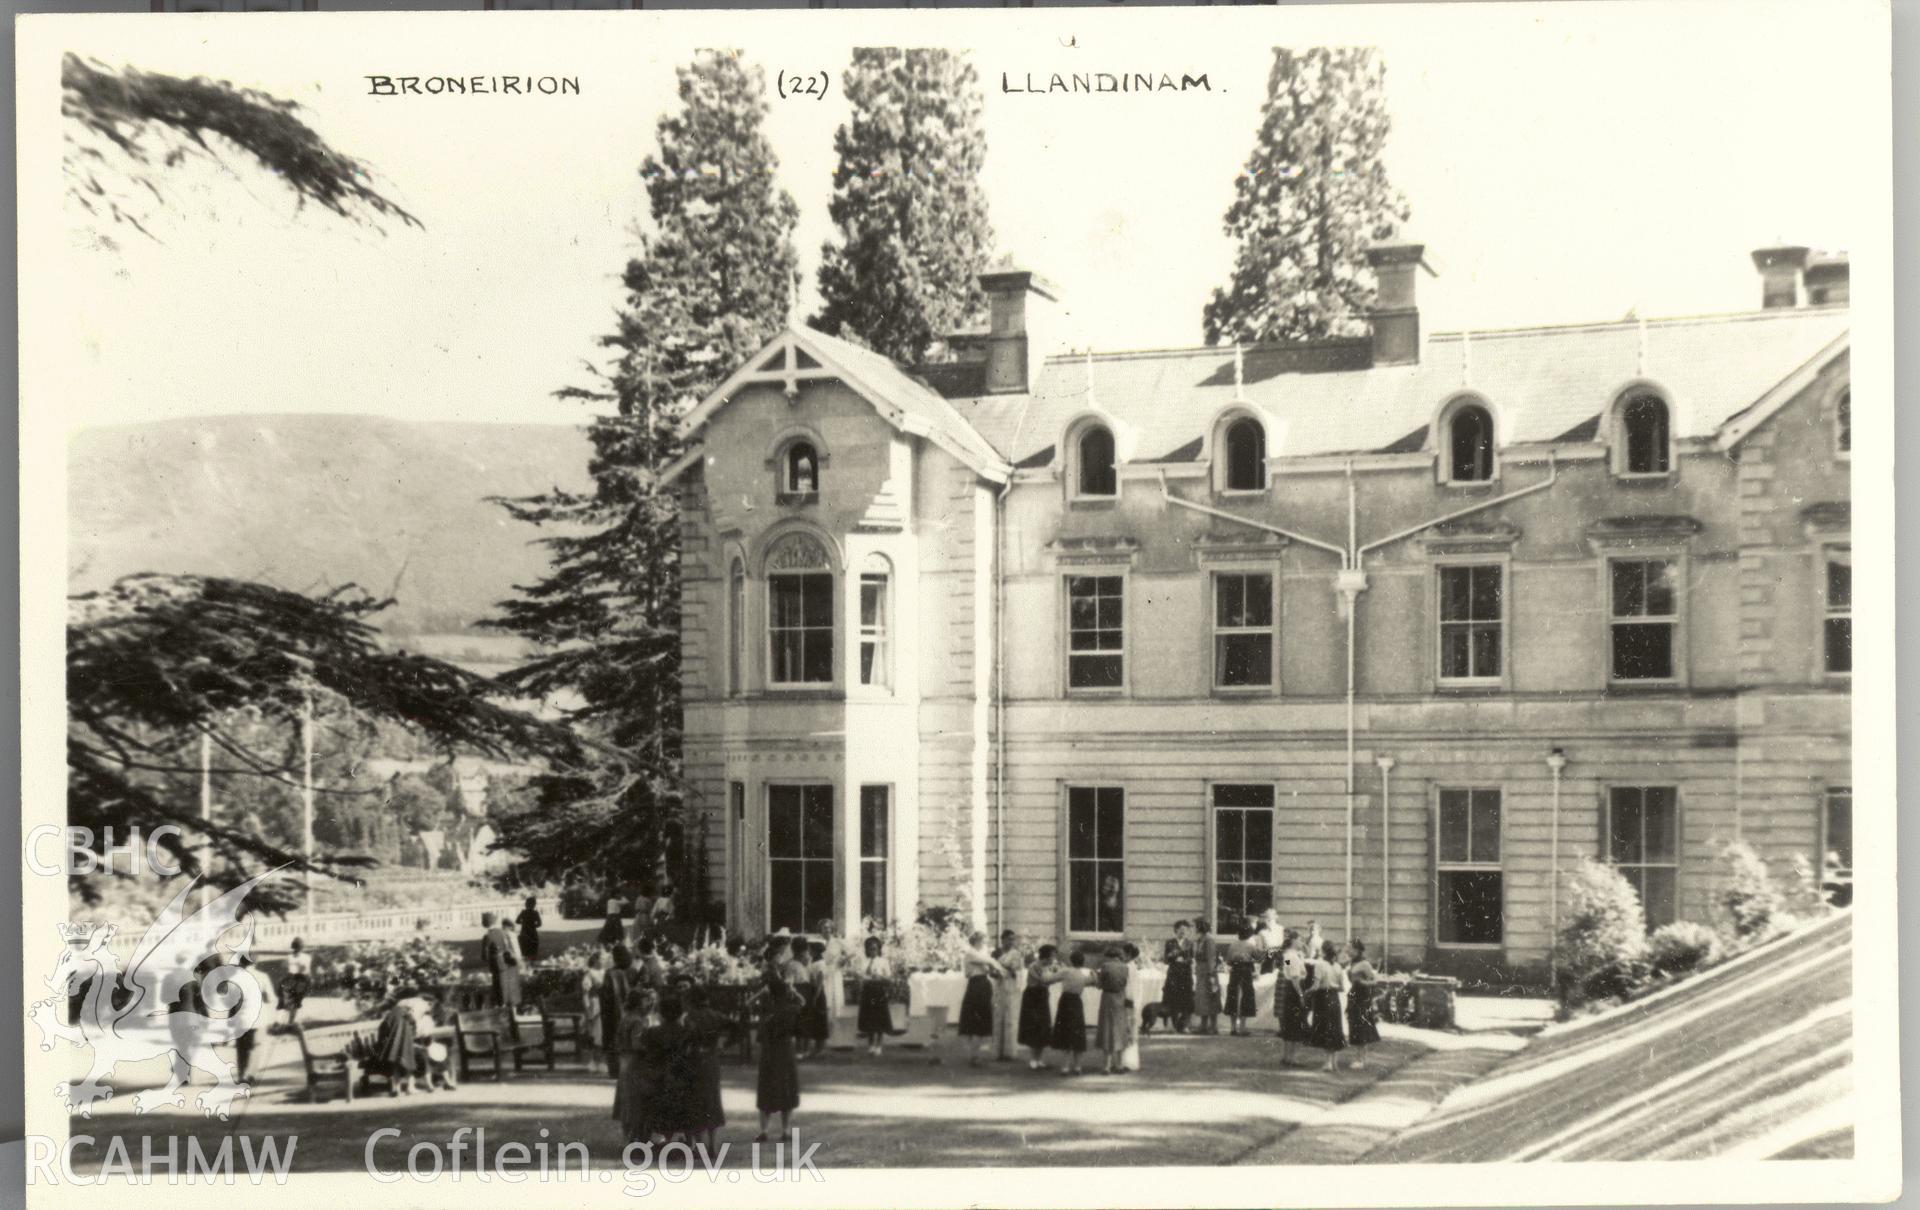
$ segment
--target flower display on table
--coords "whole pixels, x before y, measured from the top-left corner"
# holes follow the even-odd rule
[[[737,957],[729,953],[722,944],[715,942],[684,952],[676,950],[666,961],[670,979],[684,976],[700,986],[742,987],[755,983],[760,977],[761,965],[743,955]]]
[[[399,1000],[438,991],[456,980],[459,974],[459,956],[456,948],[421,936],[401,941],[365,941],[351,944],[330,975],[363,1013],[371,1015],[381,1012]]]

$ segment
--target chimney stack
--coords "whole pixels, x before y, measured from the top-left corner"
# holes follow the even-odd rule
[[[1001,258],[980,275],[980,283],[988,298],[990,323],[986,343],[986,391],[991,394],[1026,393],[1036,380],[1041,363],[1052,347],[1058,288],[1035,272],[1017,267],[1010,256]]]
[[[1810,252],[1806,246],[1780,245],[1754,250],[1752,259],[1762,278],[1762,309],[1797,308],[1803,300],[1803,280]]]
[[[1430,275],[1435,271],[1424,260],[1424,245],[1410,242],[1379,243],[1367,249],[1365,255],[1376,276],[1378,288],[1374,307],[1369,317],[1372,334],[1372,364],[1376,366],[1417,364],[1420,356],[1420,331],[1416,295],[1416,271],[1424,267]]]
[[[1821,305],[1848,304],[1850,291],[1850,267],[1848,254],[1844,252],[1832,253],[1816,253],[1810,256],[1803,277],[1808,305]]]

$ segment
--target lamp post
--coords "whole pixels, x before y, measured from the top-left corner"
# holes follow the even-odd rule
[[[1545,759],[1552,778],[1551,805],[1550,846],[1551,873],[1550,878],[1550,931],[1548,964],[1550,981],[1555,975],[1554,947],[1557,943],[1558,931],[1560,858],[1559,853],[1559,832],[1562,774],[1568,762],[1563,749],[1555,746]]]

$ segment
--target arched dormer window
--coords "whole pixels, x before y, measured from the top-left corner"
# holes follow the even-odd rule
[[[834,680],[834,579],[829,551],[819,539],[805,533],[790,533],[778,539],[766,556],[768,660],[767,681],[770,686],[830,685]]]
[[[784,500],[801,501],[818,499],[820,477],[820,459],[814,444],[801,438],[785,446],[779,460],[779,494]]]
[[[1243,416],[1230,422],[1225,429],[1221,440],[1222,486],[1226,491],[1262,491],[1267,487],[1265,432],[1260,423],[1252,417]]]
[[[1092,424],[1080,430],[1074,441],[1074,477],[1075,495],[1079,497],[1110,498],[1117,495],[1116,447],[1112,431],[1104,425]]]
[[[1490,481],[1494,475],[1495,428],[1492,416],[1487,407],[1469,402],[1454,409],[1447,420],[1444,434],[1447,481],[1457,483]]]
[[[1616,443],[1616,471],[1626,475],[1664,475],[1670,473],[1672,466],[1669,408],[1665,400],[1649,391],[1629,396],[1620,407]]]

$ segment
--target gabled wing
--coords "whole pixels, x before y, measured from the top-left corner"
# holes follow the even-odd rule
[[[123,977],[127,985],[139,993],[134,1002],[143,1013],[162,1012],[195,977],[194,969],[203,959],[216,955],[220,940],[239,921],[240,911],[248,894],[263,881],[279,873],[284,866],[263,873],[228,890],[189,916],[184,914],[184,903],[199,879],[192,880],[156,918],[135,949]],[[251,925],[235,948],[236,955],[244,954],[251,940]]]

